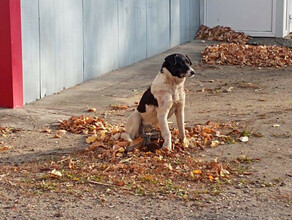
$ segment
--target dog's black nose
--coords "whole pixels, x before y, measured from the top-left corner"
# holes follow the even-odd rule
[[[192,76],[196,73],[193,71],[189,72],[191,73],[191,77]]]

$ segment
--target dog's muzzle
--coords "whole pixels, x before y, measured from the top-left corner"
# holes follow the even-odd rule
[[[195,75],[195,71],[192,69],[191,69],[187,72],[186,76],[190,78],[191,78]]]

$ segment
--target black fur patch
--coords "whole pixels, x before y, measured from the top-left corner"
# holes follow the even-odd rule
[[[141,113],[145,113],[146,111],[146,105],[150,105],[157,106],[158,108],[158,103],[157,101],[151,92],[151,87],[147,89],[144,93],[141,99],[137,108],[137,110]]]

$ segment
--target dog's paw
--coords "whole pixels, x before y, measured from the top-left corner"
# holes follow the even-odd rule
[[[129,134],[128,134],[124,132],[124,134],[123,132],[120,136],[120,138],[131,143],[133,142],[133,141]]]
[[[167,144],[163,144],[162,148],[160,149],[168,151],[172,151],[172,149],[171,145]]]
[[[188,148],[190,146],[190,142],[189,141],[185,136],[182,140],[182,145],[184,148]]]

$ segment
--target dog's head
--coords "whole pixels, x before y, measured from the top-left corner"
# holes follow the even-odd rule
[[[163,63],[162,68],[166,68],[173,76],[180,78],[188,77],[192,77],[195,73],[193,69],[191,67],[192,63],[190,59],[187,55],[179,54],[174,54],[170,55],[165,58],[165,62]]]

